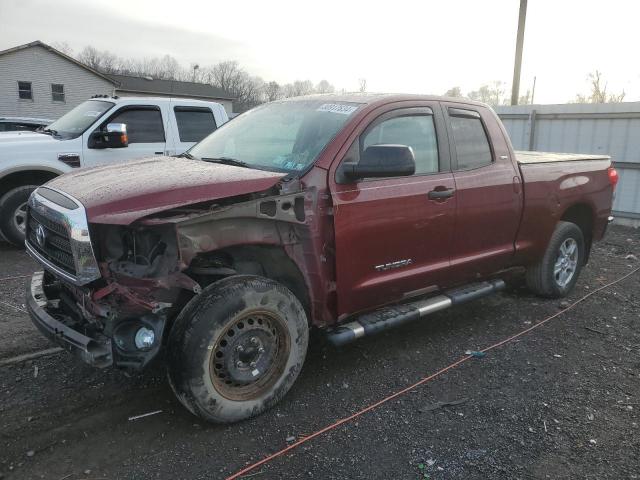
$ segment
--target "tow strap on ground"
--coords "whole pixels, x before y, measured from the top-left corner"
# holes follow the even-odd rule
[[[398,397],[403,395],[470,360],[475,357],[472,355],[466,355],[453,363],[405,388],[398,391],[360,410],[349,416],[339,420],[309,435],[302,438],[282,449],[242,469],[226,478],[226,480],[232,480],[237,479],[256,469],[293,450],[303,444],[363,415],[368,412]],[[556,313],[509,337],[479,351],[485,353],[508,343],[538,328],[569,310],[597,293],[610,287],[622,281],[640,271],[640,266],[627,274],[590,292]]]

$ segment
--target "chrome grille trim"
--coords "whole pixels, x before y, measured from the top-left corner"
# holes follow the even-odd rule
[[[69,198],[80,206],[76,209],[70,210],[51,201],[38,194],[37,188],[31,195],[28,202],[29,210],[36,212],[33,218],[37,221],[43,220],[51,223],[43,226],[53,229],[62,227],[68,237],[71,253],[75,267],[75,274],[65,270],[42,255],[36,246],[31,244],[28,236],[25,244],[28,253],[48,270],[71,283],[78,286],[84,285],[97,279],[101,276],[91,243],[86,212],[81,202],[66,193],[51,187],[47,187]]]

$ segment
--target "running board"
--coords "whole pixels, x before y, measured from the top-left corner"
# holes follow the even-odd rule
[[[440,295],[426,299],[404,304],[392,306],[361,315],[355,320],[339,326],[326,333],[328,341],[335,346],[342,346],[365,336],[370,336],[418,319],[435,312],[485,296],[505,288],[505,282],[501,280],[491,280],[473,284],[447,291]]]

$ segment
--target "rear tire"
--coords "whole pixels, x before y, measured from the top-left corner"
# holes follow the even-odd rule
[[[169,335],[168,350],[168,375],[171,386],[180,402],[195,415],[214,423],[231,423],[258,415],[280,401],[292,386],[301,370],[307,351],[309,332],[305,311],[296,297],[284,286],[270,279],[254,276],[232,276],[210,285],[188,303],[177,319]]]
[[[0,231],[5,239],[12,244],[18,247],[23,247],[25,239],[26,215],[26,207],[30,194],[39,186],[33,185],[27,185],[14,188],[0,198]]]
[[[584,237],[580,227],[570,222],[560,221],[554,230],[544,255],[539,263],[528,268],[526,272],[526,282],[529,289],[537,295],[549,298],[562,298],[569,294],[575,286],[584,263],[585,253]]]

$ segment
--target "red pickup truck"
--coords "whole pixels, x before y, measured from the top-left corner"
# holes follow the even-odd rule
[[[323,330],[330,342],[338,346],[504,288],[506,277],[524,271],[530,290],[547,297],[562,297],[571,291],[588,259],[592,242],[602,238],[607,227],[617,175],[608,156],[514,152],[498,116],[484,104],[458,99],[402,95],[320,95],[269,103],[246,113],[223,126],[180,157],[155,157],[131,163],[80,170],[60,177],[37,189],[29,199],[26,249],[45,269],[35,274],[28,290],[28,308],[36,327],[93,366],[141,369],[165,350],[170,384],[187,409],[210,421],[231,422],[259,414],[285,396],[303,367],[311,326]]]

